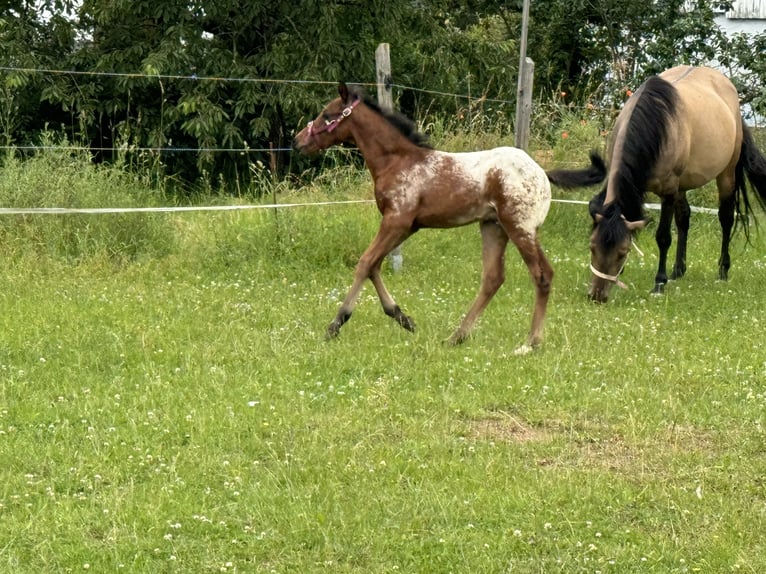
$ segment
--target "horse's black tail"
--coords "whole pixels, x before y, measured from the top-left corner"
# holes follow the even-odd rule
[[[743,120],[743,139],[738,167],[737,179],[742,181],[742,187],[744,184],[744,179],[740,174],[744,171],[752,187],[757,193],[758,200],[762,208],[766,211],[766,158],[758,149],[754,141],[751,130],[745,125]]]
[[[742,120],[743,136],[739,159],[735,169],[735,209],[737,216],[735,224],[741,223],[747,241],[750,242],[750,218],[752,211],[746,183],[746,179],[750,181],[751,186],[756,193],[756,198],[762,209],[766,210],[766,159],[756,147],[751,131]],[[757,225],[758,221],[754,217],[753,222]]]
[[[546,172],[550,182],[560,187],[567,189],[592,186],[600,183],[605,179],[607,172],[605,162],[599,153],[595,151],[591,151],[590,155],[591,165],[586,168],[578,170],[571,170],[559,169]]]

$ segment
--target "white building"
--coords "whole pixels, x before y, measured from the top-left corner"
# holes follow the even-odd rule
[[[725,16],[730,19],[761,20],[766,20],[766,0],[736,0],[733,4],[732,10],[726,11]]]
[[[766,0],[734,0],[732,9],[725,12],[721,11],[715,18],[716,23],[727,36],[731,36],[736,33],[755,34],[763,33],[766,29]]]

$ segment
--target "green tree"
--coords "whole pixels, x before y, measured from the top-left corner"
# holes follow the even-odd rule
[[[0,10],[0,43],[9,64],[0,77],[4,108],[0,110],[0,129],[6,142],[24,143],[47,125],[67,124],[73,137],[97,149],[119,147],[133,159],[159,165],[159,174],[187,182],[204,181],[247,182],[254,161],[271,164],[268,151],[220,151],[287,149],[295,129],[306,122],[331,95],[338,80],[368,84],[375,80],[374,51],[379,42],[390,42],[397,99],[408,115],[472,120],[474,116],[500,118],[507,126],[514,113],[522,3],[491,0],[296,0],[292,2],[267,2],[256,0],[81,0],[14,0]],[[533,0],[528,54],[536,61],[536,90],[541,100],[564,90],[573,103],[620,103],[626,87],[634,86],[648,75],[675,64],[740,58],[750,73],[762,78],[761,63],[746,53],[752,46],[735,42],[735,55],[712,21],[714,0],[657,0],[648,4],[627,0]],[[311,161],[286,152],[278,155],[278,169],[301,172]],[[138,148],[204,148],[202,153],[143,153]],[[66,70],[74,73],[38,74],[18,70],[30,68]],[[764,99],[752,90],[753,102]]]
[[[696,64],[711,62],[726,48],[725,38],[714,22],[714,8],[726,3],[708,0],[657,0],[650,3],[631,0],[557,0],[553,2],[533,2],[533,22],[530,43],[532,57],[538,62],[537,80],[544,89],[564,90],[580,101],[594,94],[609,100],[627,88],[634,87],[650,75],[681,63]]]
[[[28,134],[35,131],[40,113],[41,94],[50,80],[30,71],[57,65],[61,54],[70,52],[75,39],[75,24],[68,16],[73,11],[73,2],[60,0],[14,0],[4,3],[0,13],[0,50],[3,54],[4,69],[0,73],[0,139],[5,146],[25,140]],[[44,108],[48,122],[69,121],[62,110]]]
[[[766,117],[766,32],[755,35],[737,34],[732,38],[729,49],[721,59],[721,64],[731,70],[733,80],[739,91],[742,102],[751,105],[751,110],[762,118]]]

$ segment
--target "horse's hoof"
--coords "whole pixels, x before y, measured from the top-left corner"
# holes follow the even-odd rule
[[[663,283],[656,283],[654,287],[651,292],[652,295],[660,295],[664,294],[665,284]]]

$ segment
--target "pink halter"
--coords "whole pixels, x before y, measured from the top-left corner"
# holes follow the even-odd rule
[[[350,105],[346,107],[338,117],[331,120],[325,120],[325,124],[315,129],[313,125],[314,121],[309,121],[307,125],[309,137],[313,137],[324,132],[328,132],[329,133],[336,129],[340,122],[349,116],[350,116],[353,110],[359,103],[361,99],[355,99]]]

